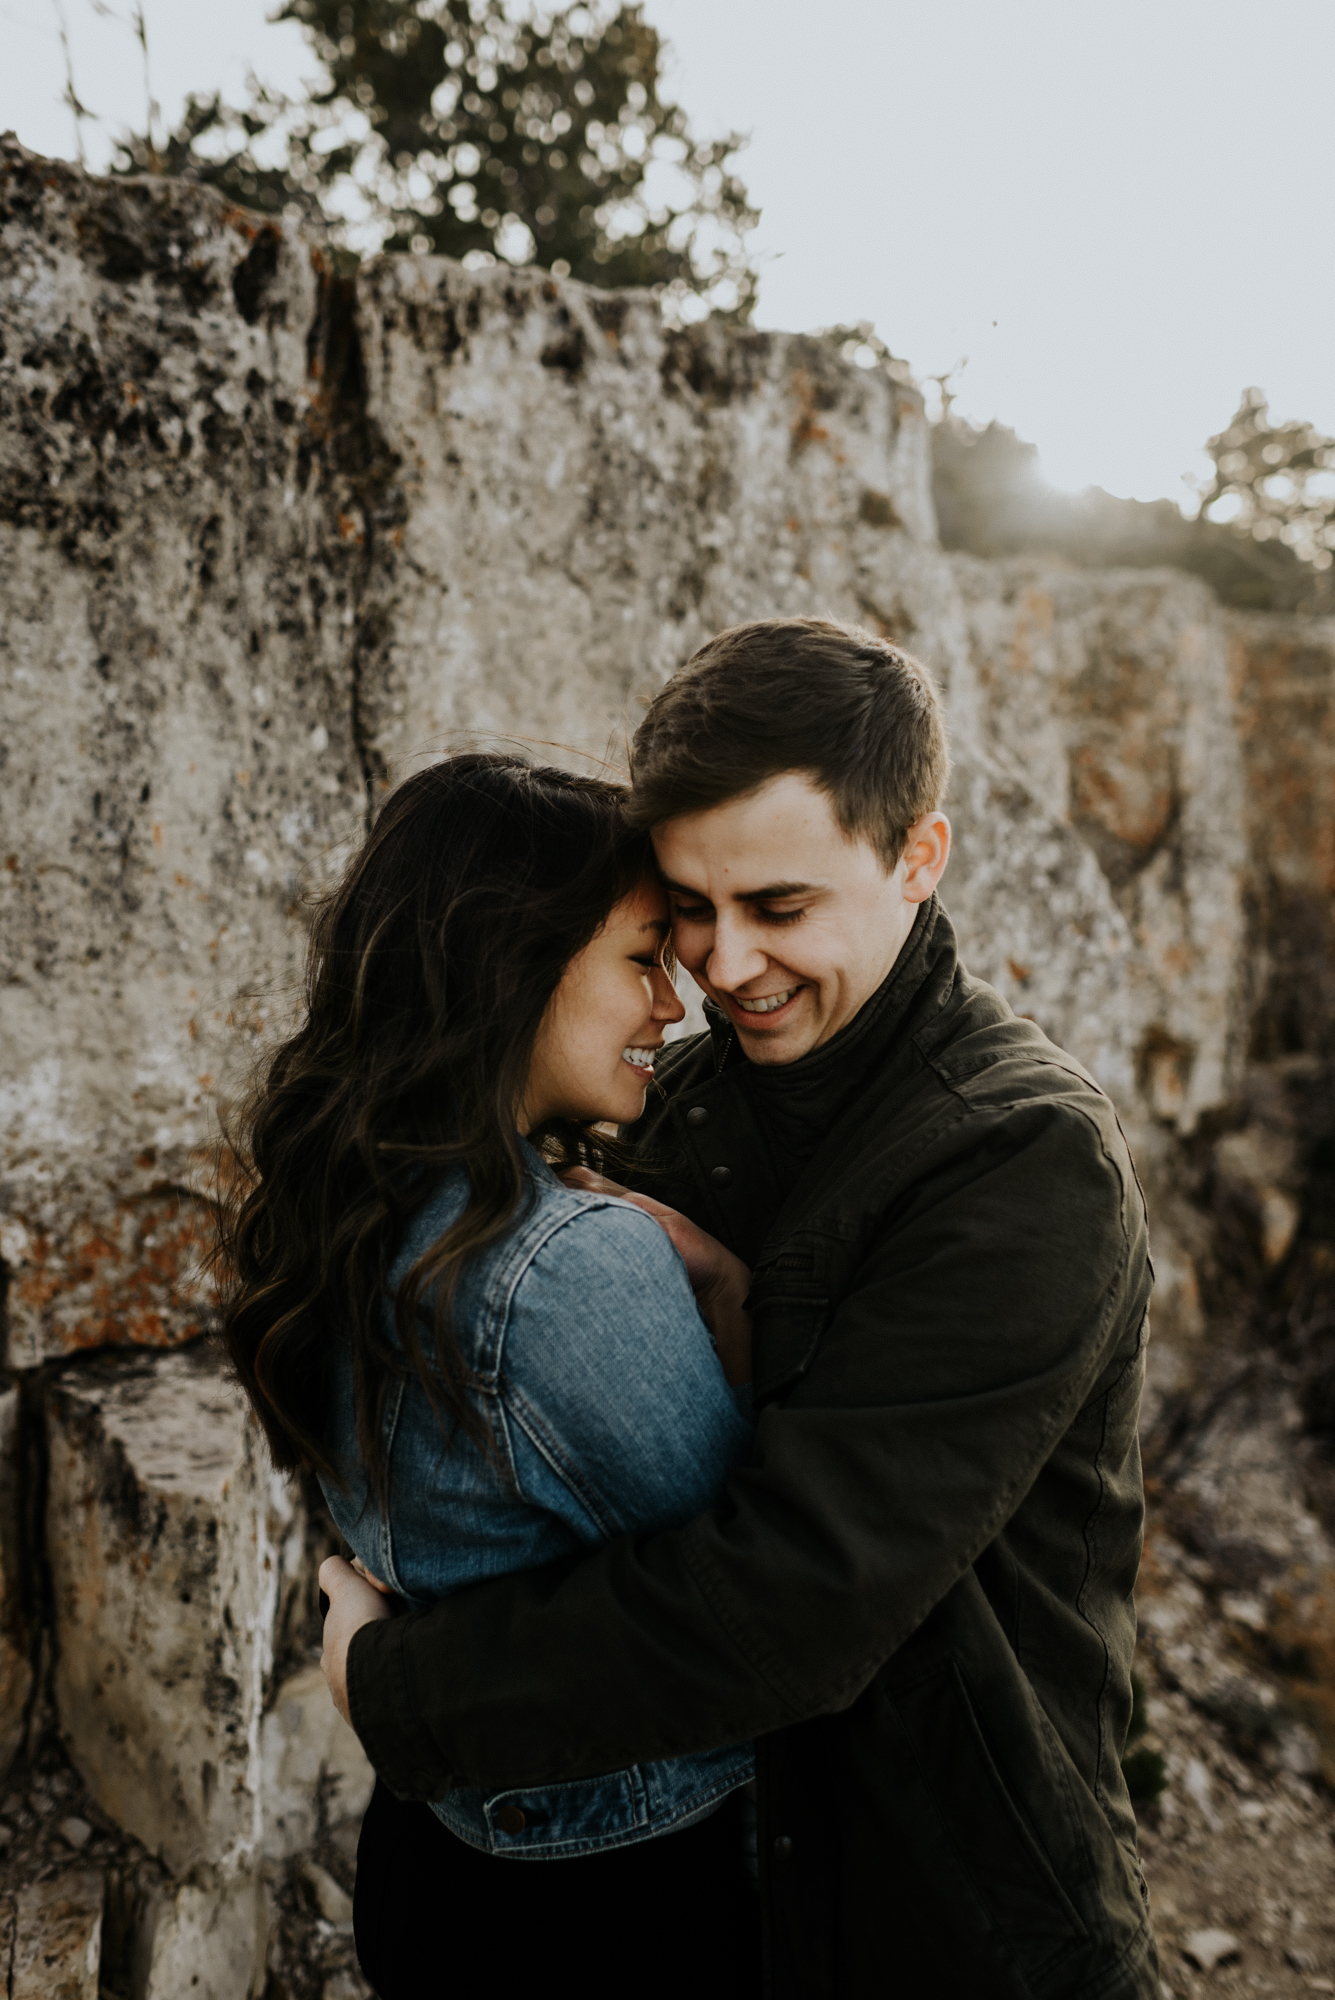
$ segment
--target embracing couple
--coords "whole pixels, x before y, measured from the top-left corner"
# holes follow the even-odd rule
[[[459,755],[403,783],[314,927],[305,1024],[274,1058],[248,1115],[253,1171],[229,1215],[228,1347],[281,1466],[313,1468],[357,1564],[326,1562],[325,1674],[380,1776],[361,1834],[355,1899],[357,1952],[382,2000],[495,1989],[604,1996],[1154,2000],[1159,1983],[1123,1773],[1143,1506],[1136,1433],[1151,1280],[1142,1195],[1111,1104],[1082,1069],[964,968],[936,889],[949,855],[946,732],[929,674],[867,632],[816,620],[771,620],[723,631],[659,691],[634,739],[630,790],[501,756]],[[706,993],[707,1032],[676,1041],[675,960]]]

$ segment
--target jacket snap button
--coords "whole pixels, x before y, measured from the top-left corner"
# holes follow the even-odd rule
[[[714,1185],[722,1190],[730,1185],[732,1178],[732,1171],[726,1166],[721,1165],[713,1168],[710,1174],[710,1178]]]
[[[780,1835],[773,1841],[773,1852],[775,1860],[783,1862],[791,1859],[793,1852],[793,1841],[789,1836]]]
[[[707,1107],[698,1105],[689,1108],[686,1114],[688,1124],[694,1127],[702,1126],[708,1119],[709,1114]]]
[[[517,1834],[522,1831],[526,1823],[526,1817],[522,1809],[512,1805],[502,1808],[496,1815],[496,1823],[501,1830],[508,1834]]]

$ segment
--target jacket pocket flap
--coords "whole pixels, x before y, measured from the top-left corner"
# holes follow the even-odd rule
[[[757,1403],[789,1386],[807,1372],[823,1334],[828,1301],[824,1298],[806,1298],[765,1293],[753,1286],[749,1304],[753,1317],[753,1400]]]

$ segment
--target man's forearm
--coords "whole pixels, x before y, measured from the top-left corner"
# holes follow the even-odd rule
[[[754,1458],[732,1475],[718,1504],[683,1529],[619,1540],[589,1556],[533,1573],[496,1578],[354,1639],[348,1672],[352,1719],[377,1769],[404,1796],[439,1797],[455,1782],[505,1786],[570,1779],[746,1739],[849,1704],[1001,1532],[1133,1322],[1144,1274],[1129,1271],[1126,1239],[1103,1226],[1110,1194],[1091,1141],[1074,1159],[1061,1209],[1034,1214],[1029,1241],[1018,1234],[1005,1161],[950,1191],[904,1251],[891,1235],[863,1268],[863,1285],[843,1300],[807,1377],[759,1422]],[[1008,1247],[984,1311],[955,1253],[965,1206],[970,1232]],[[1072,1160],[1071,1130],[1040,1126],[1030,1151],[1054,1150],[1049,1181]]]
[[[402,1797],[439,1798],[456,1782],[482,1782],[498,1787],[579,1777],[745,1739],[794,1719],[784,1695],[729,1637],[693,1576],[685,1549],[689,1528],[642,1540],[627,1535],[589,1557],[467,1589],[430,1608],[359,1630],[348,1653],[347,1680],[351,1720],[380,1776]],[[629,1589],[637,1609],[605,1634],[607,1603]],[[592,1629],[606,1636],[590,1646]]]
[[[917,1405],[894,1413],[784,1410],[763,1421],[759,1462],[734,1473],[720,1505],[685,1528],[646,1537],[624,1536],[589,1557],[479,1584],[427,1610],[357,1633],[347,1664],[351,1717],[376,1768],[402,1796],[435,1798],[460,1781],[497,1787],[570,1779],[740,1741],[847,1705],[994,1539],[1088,1385],[1093,1366],[1087,1353],[1048,1377],[1040,1397],[1027,1382],[975,1400],[976,1444],[933,1434],[932,1414]]]

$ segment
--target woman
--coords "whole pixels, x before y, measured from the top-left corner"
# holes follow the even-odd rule
[[[731,1386],[749,1375],[744,1266],[670,1213],[663,1216],[691,1257],[714,1332],[703,1324],[681,1256],[650,1214],[595,1189],[606,1147],[593,1128],[639,1117],[665,1028],[683,1015],[665,960],[669,920],[647,842],[623,826],[621,788],[500,757],[466,755],[424,771],[399,788],[314,926],[305,1024],[275,1055],[247,1118],[252,1178],[237,1192],[223,1236],[235,1278],[225,1320],[228,1349],[281,1468],[312,1467],[360,1567],[412,1606],[493,1574],[577,1553],[618,1533],[684,1522],[708,1503],[752,1435]],[[744,1852],[749,1744],[586,1779],[501,1793],[461,1788],[432,1807],[401,1804],[379,1786],[362,1827],[355,1905],[357,1953],[382,2000],[527,1973],[589,1995],[758,1991],[758,1920]],[[565,1185],[555,1170],[584,1169],[581,1186]]]

